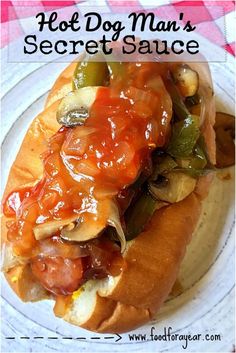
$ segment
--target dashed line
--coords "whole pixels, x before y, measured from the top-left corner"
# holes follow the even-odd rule
[[[21,339],[28,339],[26,340],[35,339],[43,339],[56,340],[62,338],[60,339],[69,340],[87,340],[85,339],[92,340],[109,339],[114,339],[115,337],[115,336],[97,337],[88,337],[90,338],[82,337],[67,337],[49,336],[50,337],[37,336],[31,337],[27,336],[23,336],[19,337],[9,336],[4,338],[8,340]]]

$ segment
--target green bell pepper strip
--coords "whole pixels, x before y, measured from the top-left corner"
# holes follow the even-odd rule
[[[189,162],[188,168],[193,169],[204,169],[204,168],[207,164],[207,160],[205,155],[201,147],[197,144],[194,149],[194,153],[192,158],[190,160],[190,164]]]
[[[199,118],[194,115],[190,115],[186,118],[172,125],[172,133],[171,138],[169,144],[167,148],[167,152],[173,157],[178,158],[185,158],[190,156],[193,152],[194,147],[200,135],[199,122]]]
[[[73,81],[72,86],[74,91],[75,90],[83,87],[92,86],[106,86],[109,81],[109,73],[108,68],[106,62],[102,61],[101,55],[99,52],[93,59],[91,62],[91,58],[86,59],[83,61],[78,63],[73,76]],[[94,61],[97,57],[98,61]]]
[[[173,169],[173,172],[182,172],[189,175],[194,178],[200,178],[198,177],[202,176],[206,175],[214,170],[206,168],[204,169],[187,168],[176,167],[178,168]]]
[[[193,151],[193,155],[189,157],[189,164],[187,168],[182,168],[176,167],[178,168],[173,169],[173,171],[181,171],[190,175],[191,176],[195,177],[199,177],[207,174],[216,170],[216,169],[211,163],[209,160],[208,155],[206,149],[204,138],[201,134],[195,146]]]
[[[131,205],[125,214],[126,228],[126,233],[125,231],[126,239],[130,240],[134,238],[143,231],[143,230],[145,226],[151,218],[156,209],[157,203],[157,201],[153,199],[149,192],[146,191],[141,195],[139,199],[135,202],[135,205]]]
[[[108,61],[107,60],[107,65],[109,72],[110,76],[110,80],[124,79],[125,73],[124,64],[120,62]]]
[[[106,62],[108,69],[110,77],[110,81],[118,80],[126,78],[125,77],[125,66],[122,62],[115,60],[116,58],[114,54],[107,54],[109,55],[104,55],[104,59]]]
[[[211,162],[209,158],[206,145],[205,140],[203,136],[204,135],[200,135],[200,136],[198,140],[198,146],[200,147],[204,154],[207,162],[206,165],[211,169],[215,169],[215,167]]]

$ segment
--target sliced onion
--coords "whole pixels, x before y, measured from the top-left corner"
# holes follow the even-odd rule
[[[100,172],[96,165],[89,160],[82,160],[78,162],[77,161],[75,168],[74,167],[74,172],[81,174],[82,174],[93,177],[99,174]]]
[[[40,240],[44,239],[53,235],[59,230],[63,227],[74,222],[77,218],[78,220],[78,215],[73,215],[72,217],[59,221],[55,220],[43,223],[38,225],[33,228],[33,230],[36,240]]]
[[[67,135],[66,139],[63,144],[62,147],[62,151],[61,153],[65,155],[71,156],[76,155],[74,156],[82,155],[86,150],[88,144],[88,140],[90,136],[91,135],[97,131],[95,128],[84,126],[79,126],[75,128],[70,130]]]
[[[137,115],[142,118],[147,118],[151,116],[152,116],[152,111],[148,105],[144,105],[143,101],[138,101],[134,103],[131,110],[131,113]]]
[[[130,144],[125,141],[121,141],[123,142],[120,142],[116,149],[114,151],[114,157],[116,160],[117,166],[122,167],[126,167],[131,163],[133,159],[135,154],[135,150],[134,149]]]
[[[117,233],[118,239],[121,245],[121,250],[122,254],[125,250],[126,248],[126,240],[122,226],[120,220],[120,216],[119,212],[118,207],[115,201],[112,201],[111,203],[111,207],[110,214],[108,220],[108,225],[109,225],[115,228]]]
[[[147,87],[152,89],[157,93],[158,93],[159,100],[158,102],[154,101],[151,103],[158,104],[161,108],[161,106],[165,108],[166,115],[171,119],[172,113],[172,101],[169,92],[168,92],[164,83],[160,75],[157,75],[155,76],[147,82]],[[155,104],[154,107],[155,109]]]
[[[152,92],[136,88],[136,87],[131,86],[125,91],[125,95],[133,101],[133,103],[140,101],[142,102],[152,110],[158,105],[159,101],[156,95],[157,94],[152,93]]]
[[[83,126],[84,127],[78,126],[76,129],[72,130],[71,135],[73,138],[77,138],[81,139],[82,138],[87,137],[92,134],[96,132],[97,130],[97,129],[93,127]]]
[[[94,193],[97,199],[101,199],[110,198],[117,195],[118,193],[118,192],[117,188],[110,186],[103,186],[105,187],[100,186],[102,187],[97,187],[94,191]]]
[[[162,79],[160,75],[155,75],[154,77],[149,80],[148,79],[147,86],[147,87],[152,89],[156,91],[156,92],[160,92],[161,90],[165,89],[165,87]]]
[[[192,62],[188,65],[194,70],[198,72],[199,78],[199,88],[198,93],[201,99],[201,111],[200,118],[201,130],[204,136],[208,154],[211,163],[215,165],[216,157],[216,152],[215,154],[216,149],[214,136],[211,138],[209,138],[209,130],[208,126],[213,126],[215,121],[215,102],[212,82],[209,67],[207,63],[203,62],[199,63],[194,63]],[[212,129],[212,133],[214,133],[213,128]]]
[[[7,272],[12,268],[16,266],[21,265],[27,263],[28,259],[14,254],[13,248],[11,244],[8,244],[4,243],[2,249],[2,263],[1,268],[3,272]]]

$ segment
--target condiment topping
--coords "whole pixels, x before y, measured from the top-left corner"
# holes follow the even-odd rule
[[[169,124],[172,112],[171,101],[163,83],[160,74],[164,69],[161,64],[153,63],[128,63],[126,67],[126,79],[121,82],[114,80],[110,87],[103,87],[99,88],[95,101],[91,107],[89,116],[84,125],[73,128],[62,127],[49,141],[47,150],[42,157],[44,165],[44,174],[42,179],[39,183],[24,194],[22,190],[14,191],[7,199],[4,206],[5,214],[8,216],[15,212],[16,220],[9,226],[8,239],[14,244],[16,252],[21,255],[30,255],[36,242],[33,229],[37,225],[76,216],[81,223],[89,222],[104,223],[103,217],[108,217],[107,208],[107,201],[113,198],[127,186],[135,181],[150,156],[151,151],[158,146],[163,146],[169,133]]]
[[[79,124],[73,128],[63,127],[49,140],[47,151],[41,156],[44,167],[42,180],[30,189],[15,190],[9,195],[4,204],[4,215],[15,219],[8,222],[8,240],[13,244],[15,253],[30,258],[33,273],[47,289],[57,295],[67,295],[77,289],[85,279],[105,277],[108,273],[118,275],[124,265],[120,252],[115,244],[107,246],[107,240],[102,237],[85,243],[86,256],[80,254],[83,245],[57,238],[56,243],[54,237],[60,237],[61,228],[58,224],[64,224],[63,220],[70,220],[66,226],[67,234],[81,226],[94,227],[98,237],[109,223],[111,225],[118,222],[109,222],[111,203],[115,201],[122,208],[119,196],[131,184],[137,179],[143,169],[150,163],[151,153],[154,148],[164,146],[169,135],[170,121],[172,114],[172,104],[161,77],[167,74],[167,66],[159,63],[122,63],[122,76],[116,75],[114,66],[110,86],[98,88],[96,98],[84,120],[84,125]],[[44,248],[51,242],[49,254]],[[45,235],[50,238],[43,240]],[[45,228],[38,227],[45,224]]]

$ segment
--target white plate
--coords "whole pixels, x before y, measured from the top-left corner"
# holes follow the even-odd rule
[[[105,338],[113,335],[98,335],[70,325],[59,319],[54,317],[52,313],[52,304],[48,301],[31,304],[23,304],[16,296],[3,278],[2,295],[2,313],[3,317],[2,330],[2,351],[56,351],[65,352],[88,351],[138,351],[181,352],[186,341],[150,341],[150,334],[153,325],[155,334],[163,334],[164,328],[172,327],[172,331],[179,334],[202,334],[201,340],[190,342],[186,351],[201,352],[215,351],[220,352],[233,350],[234,336],[234,297],[233,293],[234,281],[234,239],[233,235],[234,223],[234,171],[232,167],[230,171],[232,176],[231,180],[223,181],[216,177],[209,196],[204,203],[202,216],[182,264],[179,279],[183,288],[182,293],[168,300],[159,313],[155,321],[133,332],[146,335],[147,342],[131,341],[129,334],[121,334],[122,338],[116,344],[117,337],[111,338]],[[2,102],[2,183],[4,187],[11,166],[29,124],[33,118],[43,107],[48,90],[52,85],[55,79],[66,64],[8,64],[3,73],[3,85],[5,92]],[[228,56],[227,63],[215,64],[210,64],[213,77],[218,110],[234,114],[234,60]],[[206,341],[205,334],[220,335],[221,340],[213,341]],[[62,336],[71,337],[85,337],[85,340],[63,339]],[[32,339],[19,338],[23,336],[30,337],[41,336],[45,338]],[[6,51],[3,51],[3,59],[6,60]],[[6,339],[6,337],[16,337],[13,339]],[[100,337],[95,340],[91,337]],[[54,339],[47,337],[59,337]]]

